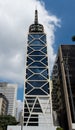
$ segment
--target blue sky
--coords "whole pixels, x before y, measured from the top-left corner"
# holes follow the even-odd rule
[[[59,0],[55,1],[56,0],[44,0],[46,9],[54,14],[59,18],[61,19],[61,28],[57,28],[55,34],[55,40],[54,49],[57,54],[57,50],[60,44],[74,44],[71,39],[71,38],[75,33],[75,0],[61,0],[63,1]]]
[[[0,81],[15,83],[17,83],[19,87],[18,88],[18,94],[17,99],[19,100],[23,100],[23,90],[24,82],[25,64],[26,48],[28,29],[29,29],[29,25],[33,23],[34,21],[34,13],[36,5],[39,13],[39,20],[41,24],[43,24],[46,30],[46,33],[48,37],[47,40],[48,41],[50,54],[49,55],[50,59],[50,63],[51,69],[54,62],[57,51],[60,44],[75,44],[74,42],[72,42],[71,38],[75,33],[75,0],[51,0],[27,0],[10,0],[0,0]]]

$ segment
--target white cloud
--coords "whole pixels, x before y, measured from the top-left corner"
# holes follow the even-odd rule
[[[25,64],[25,55],[27,35],[29,26],[31,24],[34,22],[34,16],[35,6],[37,5],[38,10],[39,14],[39,23],[43,24],[45,28],[45,31],[47,35],[48,48],[50,59],[50,64],[51,68],[54,61],[55,55],[52,46],[54,43],[54,37],[55,39],[54,33],[57,25],[59,28],[59,24],[60,20],[55,16],[46,10],[44,6],[44,3],[39,2],[41,1],[33,0],[0,0],[0,77],[1,79],[5,79],[7,81],[11,80],[10,81],[19,83],[23,84],[24,80]]]

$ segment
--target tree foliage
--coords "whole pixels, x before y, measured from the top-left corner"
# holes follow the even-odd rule
[[[56,130],[65,130],[63,128],[59,127],[57,127]]]
[[[6,130],[7,126],[10,125],[17,125],[18,123],[15,118],[16,117],[12,117],[11,115],[0,115],[0,128],[3,128],[1,129]]]

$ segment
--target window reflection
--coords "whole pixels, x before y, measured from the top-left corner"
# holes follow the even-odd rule
[[[32,90],[29,94],[30,95],[47,95],[45,92],[40,89],[36,89]]]
[[[45,78],[39,74],[37,74],[33,75],[33,76],[28,79],[30,80],[46,80],[46,78]]]

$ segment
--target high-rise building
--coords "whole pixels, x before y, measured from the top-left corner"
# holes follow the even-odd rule
[[[48,64],[48,58],[47,47],[46,34],[44,33],[44,29],[43,25],[39,24],[38,21],[38,13],[36,9],[35,11],[35,17],[34,24],[32,24],[29,28],[28,40],[27,45],[27,49],[26,66],[25,83],[25,89],[24,106],[24,120],[23,122],[25,126],[43,126],[43,129],[45,125],[46,126],[45,129],[47,126],[51,126],[53,125],[52,118],[51,104],[50,89],[50,78]]]
[[[0,93],[1,93],[6,96],[7,99],[9,103],[8,107],[8,111],[7,114],[10,115],[15,116],[16,114],[16,105],[17,91],[17,85],[16,84],[12,84],[3,82],[0,82]]]
[[[0,94],[0,115],[7,115],[8,105],[8,101],[6,97],[4,97],[6,96],[1,93]]]
[[[60,126],[64,128],[64,130],[75,130],[75,45],[61,45],[59,48],[55,63],[53,68],[52,75],[53,86],[52,93],[52,99],[53,111],[55,111],[57,115],[57,119],[58,121]]]
[[[15,117],[16,115],[16,119],[19,123],[21,118],[22,118],[23,114],[23,102],[21,100],[17,100],[16,103],[16,113]],[[22,113],[22,114],[21,115],[21,113]],[[23,122],[23,119],[22,120]],[[20,122],[20,124],[21,124],[21,123]]]

